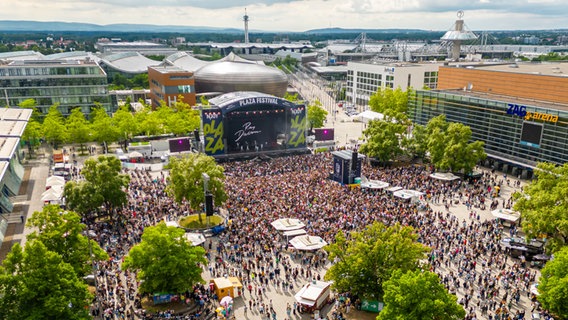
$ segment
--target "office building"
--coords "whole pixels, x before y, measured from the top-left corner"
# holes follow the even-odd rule
[[[380,89],[391,88],[393,89],[400,88],[404,91],[410,88],[417,89],[421,89],[425,86],[434,89],[437,87],[439,63],[396,63],[373,61],[367,61],[363,62],[349,62],[347,65],[347,85],[346,92],[347,100],[359,106],[367,106],[371,96]]]
[[[107,87],[108,83],[106,74],[97,63],[89,60],[76,61],[56,60],[32,60],[14,61],[0,60],[0,107],[10,106],[15,107],[27,99],[34,99],[37,104],[37,108],[40,113],[46,114],[51,106],[56,104],[63,115],[68,115],[74,107],[79,107],[87,116],[96,103],[100,105],[108,112],[112,112]]]
[[[14,205],[11,199],[19,194],[20,187],[24,174],[24,168],[21,163],[24,154],[20,148],[20,139],[31,116],[32,110],[28,109],[10,108],[0,108],[0,245],[3,240],[8,223],[5,215],[12,212]]]
[[[549,162],[561,165],[568,161],[568,93],[568,63],[517,63],[497,65],[464,65],[439,67],[438,90],[418,90],[410,103],[411,118],[415,123],[426,124],[430,119],[444,113],[448,121],[462,123],[472,128],[472,139],[485,142],[485,150],[488,155],[487,164],[516,175],[529,176],[538,162]]]
[[[160,101],[164,101],[169,107],[178,100],[180,95],[183,97],[183,102],[184,102],[192,106],[196,104],[195,81],[193,73],[174,66],[155,66],[148,68],[148,76],[150,84],[150,97],[153,107],[157,107],[160,105]]]

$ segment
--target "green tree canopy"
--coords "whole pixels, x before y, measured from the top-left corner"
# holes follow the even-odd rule
[[[197,210],[205,202],[203,172],[208,174],[210,178],[208,185],[208,190],[213,194],[214,202],[217,205],[224,203],[227,197],[224,187],[224,168],[216,163],[213,157],[202,154],[189,154],[179,158],[171,157],[168,166],[170,172],[167,181],[166,192],[175,199],[176,203],[182,203],[184,200],[189,202],[191,208]]]
[[[133,137],[138,131],[138,123],[137,123],[134,115],[129,111],[129,104],[120,107],[114,114],[111,121],[112,125],[117,129],[117,133],[118,140],[124,142],[126,150],[126,144],[127,140]]]
[[[428,148],[428,135],[426,127],[422,125],[414,124],[412,131],[412,135],[410,139],[405,139],[405,147],[409,154],[417,158],[424,159]]]
[[[384,163],[385,163],[404,153],[402,147],[404,139],[403,135],[406,129],[406,125],[396,122],[381,120],[373,120],[368,123],[368,127],[363,132],[366,142],[360,146],[360,152],[370,157],[375,158]]]
[[[372,111],[378,112],[384,114],[392,113],[390,115],[399,114],[406,114],[408,110],[408,97],[412,92],[411,88],[404,92],[400,87],[394,90],[390,88],[386,88],[380,89],[374,94],[370,97],[369,104]]]
[[[84,162],[82,173],[86,180],[82,182],[76,182],[72,181],[67,183],[64,190],[64,194],[67,200],[68,207],[84,214],[95,210],[102,205],[105,205],[106,209],[123,205],[127,202],[126,188],[129,182],[129,176],[125,174],[120,174],[122,164],[119,159],[113,156],[106,156],[102,155],[96,158],[91,157]]]
[[[192,289],[193,285],[203,282],[201,264],[206,264],[205,251],[201,246],[194,246],[184,237],[185,231],[179,228],[165,226],[165,222],[161,222],[157,225],[145,228],[141,242],[130,249],[122,264],[122,268],[138,271],[137,277],[141,282],[139,289],[141,293],[155,293],[159,292],[176,293],[181,293]]]
[[[566,246],[554,254],[554,259],[547,262],[541,273],[539,280],[538,293],[539,291],[538,301],[541,301],[543,307],[562,319],[568,319],[568,304],[566,303],[568,300],[568,246]]]
[[[533,179],[530,184],[524,187],[523,193],[516,193],[514,196],[517,200],[513,208],[521,213],[523,232],[530,238],[539,238],[544,236],[548,239],[547,244],[547,251],[554,252],[567,245],[568,239],[568,202],[566,201],[568,193],[568,162],[561,166],[557,166],[551,163],[538,163],[534,172],[536,179]]]
[[[28,122],[22,136],[22,140],[25,141],[28,147],[29,157],[33,154],[35,148],[40,144],[40,140],[43,136],[42,131],[42,125],[36,120],[32,118]]]
[[[478,162],[486,158],[487,156],[483,148],[485,144],[481,141],[470,142],[472,135],[471,128],[460,123],[447,123],[445,115],[441,115],[430,120],[426,127],[428,132],[428,150],[430,153],[431,161],[437,169],[455,172],[463,171],[464,174],[470,173]]]
[[[64,262],[69,263],[80,278],[91,272],[91,258],[90,253],[93,253],[92,258],[95,262],[108,259],[107,253],[101,249],[97,242],[89,238],[83,234],[87,227],[80,222],[80,216],[76,213],[72,211],[65,211],[56,205],[49,205],[44,207],[41,212],[37,211],[33,213],[32,217],[27,222],[27,227],[33,227],[34,231],[28,236],[28,240],[39,240],[45,245],[47,249],[60,255]]]
[[[427,247],[417,242],[417,236],[411,227],[404,227],[399,224],[388,227],[381,223],[376,222],[359,232],[352,232],[350,240],[346,238],[341,230],[336,236],[335,243],[329,245],[324,248],[329,254],[329,259],[336,262],[325,273],[325,279],[334,281],[333,287],[340,292],[350,292],[361,297],[375,299],[383,299],[383,283],[389,280],[393,271],[399,270],[403,272],[416,270],[428,251]]]
[[[325,120],[328,114],[328,112],[323,108],[321,103],[319,100],[315,100],[314,102],[308,105],[307,110],[307,117],[310,128],[319,128],[323,127],[324,123]]]
[[[438,275],[432,272],[416,270],[404,273],[398,270],[393,273],[392,277],[383,284],[385,308],[380,313],[376,320],[459,320],[464,319],[466,313],[463,307],[457,303],[457,299],[455,295],[450,294],[447,290],[440,282]]]
[[[58,105],[54,105],[50,107],[50,108],[44,120],[42,127],[42,131],[47,142],[51,143],[56,150],[60,145],[68,140],[69,134],[66,128],[64,119],[61,113],[58,109]]]
[[[60,255],[47,249],[42,241],[27,241],[24,251],[18,243],[16,243],[0,268],[0,319],[7,319],[81,319],[90,319],[87,307],[91,298],[86,285],[77,275],[70,264],[64,262]]]
[[[80,108],[74,108],[69,116],[66,120],[66,127],[69,134],[69,142],[78,143],[80,144],[80,149],[83,150],[83,145],[87,142],[92,141],[92,134],[91,130],[90,123],[86,120],[84,115]]]
[[[100,107],[96,107],[91,114],[92,122],[92,129],[94,140],[99,143],[106,143],[107,145],[110,143],[118,140],[120,134],[119,130],[115,125],[114,127],[111,119],[104,108]]]

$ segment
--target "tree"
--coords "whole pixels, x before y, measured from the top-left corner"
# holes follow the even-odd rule
[[[100,107],[96,107],[91,114],[92,120],[92,130],[94,134],[94,140],[99,143],[104,144],[106,149],[109,143],[119,140],[119,132],[118,128],[114,126],[111,119],[104,108]]]
[[[91,298],[86,285],[76,274],[71,265],[63,261],[60,255],[47,249],[41,241],[28,241],[23,252],[19,243],[15,244],[0,268],[0,319],[90,319],[87,307]]]
[[[209,174],[210,179],[208,182],[208,190],[212,193],[216,205],[221,205],[227,198],[224,186],[224,168],[216,163],[213,157],[202,154],[189,154],[181,158],[171,157],[168,166],[170,173],[167,179],[168,183],[166,187],[166,191],[177,203],[181,203],[185,200],[189,202],[190,206],[193,210],[198,210],[205,200],[203,173]],[[201,222],[201,215],[199,215],[200,220]]]
[[[97,158],[90,158],[85,161],[82,172],[86,180],[80,183],[72,181],[67,183],[64,190],[64,195],[66,198],[68,207],[73,210],[77,210],[84,214],[91,212],[103,205],[108,209],[120,206],[127,202],[127,197],[125,189],[128,185],[129,181],[129,176],[125,174],[120,174],[121,168],[121,163],[119,159],[113,156],[106,156],[102,155]],[[87,200],[86,203],[81,201]]]
[[[74,108],[69,116],[66,121],[66,127],[69,134],[70,139],[69,140],[70,142],[79,143],[81,152],[83,151],[84,147],[84,143],[91,141],[92,137],[92,134],[89,122],[85,118],[85,117],[80,108]]]
[[[25,141],[28,147],[28,154],[30,158],[34,152],[35,147],[36,147],[40,144],[40,140],[42,136],[42,125],[36,120],[32,118],[28,122],[22,136],[22,140]]]
[[[391,278],[383,284],[385,308],[380,313],[376,320],[456,320],[463,319],[466,314],[462,306],[458,304],[456,296],[449,293],[445,287],[441,284],[438,275],[432,272],[416,270],[404,273],[398,270],[393,273]]]
[[[120,107],[114,114],[112,118],[111,122],[116,128],[118,132],[118,140],[124,142],[124,149],[126,149],[128,139],[132,138],[138,131],[138,125],[134,116],[129,110],[129,104]]]
[[[417,158],[424,159],[425,156],[428,149],[428,135],[426,127],[422,125],[415,124],[412,130],[412,137],[405,140],[406,144],[405,145],[406,149],[412,156]]]
[[[80,278],[91,272],[91,258],[96,261],[107,260],[108,256],[105,251],[101,249],[97,242],[82,234],[87,229],[86,225],[80,222],[80,216],[76,213],[72,211],[65,211],[56,205],[49,205],[44,207],[42,211],[36,211],[28,221],[26,226],[34,228],[34,231],[28,235],[28,240],[38,240],[42,242],[49,251],[53,251],[61,256],[64,262],[69,263]]]
[[[441,115],[430,120],[426,127],[428,134],[428,150],[430,154],[431,161],[437,169],[455,172],[463,171],[464,174],[470,173],[478,162],[486,158],[487,156],[483,148],[485,144],[481,141],[475,141],[471,142],[472,133],[471,128],[460,123],[450,123],[446,122],[445,115]]]
[[[376,222],[359,232],[352,232],[350,241],[346,238],[341,230],[336,236],[335,243],[329,245],[324,248],[329,254],[329,259],[335,262],[326,273],[325,279],[334,281],[333,286],[340,292],[350,292],[361,297],[376,299],[382,299],[384,293],[382,284],[389,279],[393,271],[399,270],[403,272],[416,270],[428,251],[427,247],[417,242],[417,236],[411,227],[404,227],[399,224],[388,227],[381,223]]]
[[[366,141],[360,148],[360,152],[370,157],[375,158],[384,163],[388,162],[397,156],[403,153],[401,142],[406,129],[406,125],[395,122],[382,120],[373,120],[368,123],[368,128],[363,131]]]
[[[524,187],[523,193],[515,193],[516,202],[513,208],[521,213],[523,232],[530,238],[535,238],[546,237],[548,241],[546,246],[548,251],[555,252],[567,245],[568,239],[568,204],[566,201],[568,186],[568,162],[561,166],[556,166],[551,163],[538,163],[534,172],[536,179],[533,179],[530,184]]]
[[[64,118],[58,109],[57,105],[50,106],[50,108],[44,120],[42,127],[42,131],[47,142],[51,143],[56,150],[61,144],[68,140],[69,135],[65,126]]]
[[[568,306],[565,301],[568,301],[568,247],[565,246],[554,254],[554,259],[547,262],[541,273],[539,280],[538,293],[539,291],[538,301],[541,302],[543,307],[562,319],[568,319]]]
[[[321,103],[319,100],[315,100],[313,103],[308,105],[307,110],[307,117],[310,127],[310,129],[315,128],[319,128],[323,127],[324,123],[325,120],[328,114],[328,112],[323,108]]]
[[[182,293],[192,289],[194,284],[204,282],[201,276],[202,270],[200,264],[204,264],[208,261],[204,258],[205,250],[199,246],[193,246],[184,236],[185,232],[182,228],[167,227],[163,221],[157,225],[145,228],[141,242],[130,249],[122,264],[122,268],[138,271],[138,280],[142,282],[138,290],[142,293],[156,293],[160,292],[173,293]]]
[[[390,111],[391,112],[406,114],[408,110],[408,98],[412,93],[411,88],[404,92],[400,87],[394,90],[390,88],[381,88],[374,94],[370,97],[369,104],[371,110],[380,113],[385,114]]]

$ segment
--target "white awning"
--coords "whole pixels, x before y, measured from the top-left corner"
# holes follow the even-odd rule
[[[322,248],[327,245],[327,242],[322,238],[318,236],[300,235],[290,240],[289,242],[295,249],[300,250],[308,251],[317,250]]]
[[[496,209],[491,212],[494,217],[500,219],[505,220],[516,223],[520,218],[520,213],[512,210],[506,209]]]
[[[452,181],[460,179],[459,177],[451,173],[447,172],[444,173],[440,172],[436,172],[429,175],[432,178],[444,181]]]
[[[365,177],[362,177],[360,186],[361,188],[374,189],[383,189],[388,187],[391,185],[387,182],[378,180],[369,180]]]
[[[282,231],[287,231],[299,229],[303,228],[305,225],[299,219],[287,218],[282,218],[274,221],[270,224],[277,230]]]
[[[414,190],[410,190],[407,189],[403,190],[399,190],[395,192],[394,191],[394,196],[403,199],[417,199],[421,196],[425,194],[425,193]]]
[[[185,233],[185,238],[191,242],[194,246],[197,246],[201,244],[205,243],[206,240],[202,233]]]

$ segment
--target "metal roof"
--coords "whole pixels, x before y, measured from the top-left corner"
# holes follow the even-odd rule
[[[10,160],[14,154],[19,143],[20,139],[15,137],[0,137],[0,160],[10,161]]]
[[[135,52],[124,52],[106,56],[101,59],[101,63],[102,63],[113,69],[127,73],[146,73],[149,66],[156,66],[161,64],[161,62],[149,59],[139,53]]]
[[[34,110],[22,108],[0,108],[0,121],[5,120],[13,120],[28,121],[30,118]]]
[[[6,120],[0,120],[0,137],[16,137],[18,138],[22,136],[24,132],[27,123],[26,121]]]

